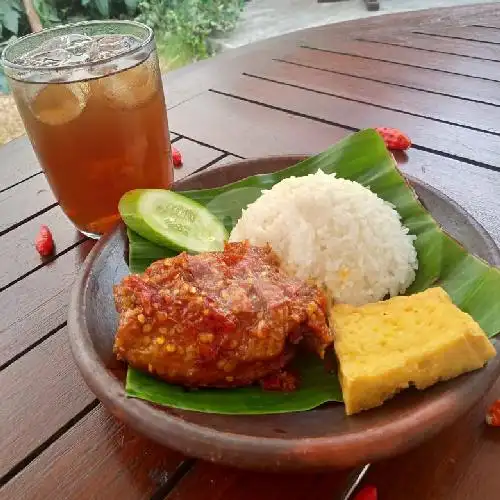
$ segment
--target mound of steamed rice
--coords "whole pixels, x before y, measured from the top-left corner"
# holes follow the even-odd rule
[[[418,263],[413,241],[415,237],[408,234],[408,229],[401,224],[400,216],[392,206],[358,183],[342,179],[320,172],[305,177],[285,179],[263,194],[245,210],[230,235],[230,241],[249,240],[251,244],[262,245],[269,243],[281,259],[284,269],[302,279],[313,279],[324,285],[335,301],[357,305],[381,300],[387,295],[393,296],[404,292],[414,279]]]

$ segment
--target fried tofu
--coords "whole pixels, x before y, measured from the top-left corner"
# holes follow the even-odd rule
[[[481,328],[472,317],[455,306],[448,295],[442,288],[436,287],[408,297],[399,297],[359,307],[340,304],[332,306],[330,320],[335,339],[335,349],[339,362],[339,372],[347,414],[349,415],[378,406],[401,390],[413,386],[419,389],[424,389],[440,381],[454,378],[464,373],[483,367],[487,361],[496,355],[496,350]]]

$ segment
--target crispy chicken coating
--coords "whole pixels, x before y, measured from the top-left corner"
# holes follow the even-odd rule
[[[120,316],[119,327],[115,339],[114,350],[118,358],[126,361],[135,368],[146,371],[170,382],[192,387],[232,387],[248,385],[278,371],[286,365],[293,355],[297,344],[302,340],[321,357],[333,340],[326,319],[326,300],[322,291],[315,286],[289,276],[280,269],[279,260],[270,246],[257,247],[244,243],[227,243],[223,251],[193,255],[184,254],[153,263],[142,275],[128,275],[114,290],[116,306]]]

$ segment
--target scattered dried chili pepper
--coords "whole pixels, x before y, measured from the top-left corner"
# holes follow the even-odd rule
[[[377,127],[375,130],[380,134],[384,141],[388,149],[395,150],[405,150],[411,147],[411,141],[407,135],[397,129],[393,128],[385,127]]]
[[[172,148],[172,153],[173,163],[174,167],[179,168],[181,167],[183,163],[182,156],[180,152],[180,151],[173,147]]]
[[[489,410],[486,416],[486,421],[488,425],[495,427],[500,427],[500,399],[495,401],[489,409]]]
[[[375,486],[371,485],[367,485],[360,490],[354,498],[353,500],[377,500],[378,496],[377,488]]]
[[[54,250],[54,243],[51,231],[46,225],[42,225],[37,236],[35,240],[35,246],[38,252],[42,256],[48,256],[52,254]]]

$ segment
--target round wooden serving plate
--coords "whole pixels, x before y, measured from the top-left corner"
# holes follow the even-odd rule
[[[299,470],[349,467],[382,459],[403,452],[429,438],[456,419],[481,397],[500,372],[500,356],[496,357],[486,368],[445,383],[441,383],[423,392],[405,391],[383,406],[351,417],[345,417],[343,404],[331,404],[306,412],[276,415],[242,416],[216,415],[162,408],[137,399],[127,398],[124,389],[125,366],[114,360],[112,348],[117,322],[111,288],[129,272],[125,260],[126,242],[124,228],[120,225],[115,231],[102,238],[88,257],[74,288],[69,317],[70,340],[75,359],[87,383],[96,395],[113,414],[140,432],[161,443],[189,455],[238,467],[271,470]],[[496,265],[500,265],[500,251],[486,232],[473,218],[440,192],[415,180],[410,180],[420,199],[447,232],[456,238],[471,252]],[[244,161],[202,172],[176,184],[176,190],[216,187],[259,173],[268,173],[282,169],[304,158],[296,156],[285,156]]]

